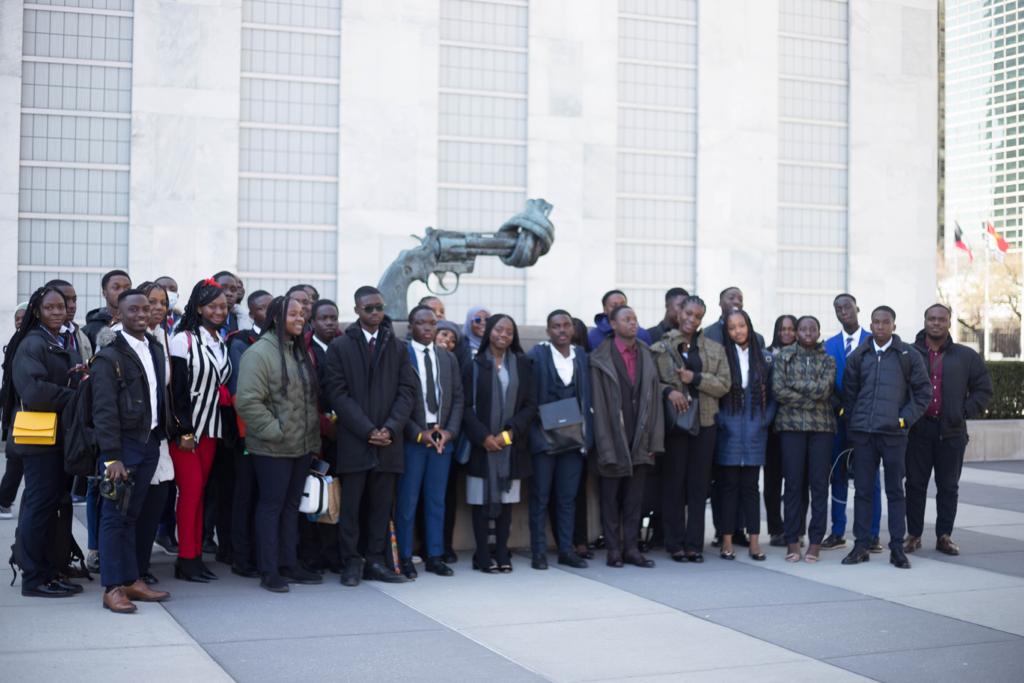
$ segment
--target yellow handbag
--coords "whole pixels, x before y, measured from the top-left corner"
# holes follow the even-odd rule
[[[31,445],[48,446],[55,445],[57,440],[57,427],[58,417],[56,412],[32,412],[23,410],[16,413],[13,426],[13,434],[14,443],[20,445]]]

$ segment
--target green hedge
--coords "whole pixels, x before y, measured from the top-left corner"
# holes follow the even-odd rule
[[[1024,362],[1012,361],[986,361],[986,365],[991,376],[994,393],[993,399],[987,409],[983,419],[1017,419],[1024,418]]]

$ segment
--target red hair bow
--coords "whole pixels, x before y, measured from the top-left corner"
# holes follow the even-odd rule
[[[221,288],[221,286],[216,280],[211,277],[206,279],[205,282],[206,285],[213,286],[217,288]]]

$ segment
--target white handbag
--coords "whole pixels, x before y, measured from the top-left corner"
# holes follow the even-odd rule
[[[329,507],[329,478],[314,472],[310,472],[305,481],[302,497],[299,507],[299,512],[312,515],[320,515],[326,513]]]

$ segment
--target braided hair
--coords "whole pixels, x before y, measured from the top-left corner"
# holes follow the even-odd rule
[[[773,338],[771,343],[768,349],[775,350],[779,350],[785,347],[780,338],[782,324],[787,320],[791,322],[794,328],[794,334],[798,324],[798,320],[795,315],[787,314],[783,314],[777,318],[774,325]]]
[[[304,393],[316,396],[319,391],[316,374],[312,366],[305,335],[301,334],[294,337],[288,333],[286,324],[289,305],[293,301],[302,305],[298,300],[289,295],[285,297],[277,297],[271,302],[267,312],[267,327],[262,334],[274,334],[278,340],[278,348],[280,360],[282,392],[287,392],[290,380],[287,370],[285,354],[286,342],[293,341],[291,352],[299,368]]]
[[[769,373],[767,362],[749,316],[744,310],[738,309],[729,313],[725,319],[725,332],[723,340],[731,376],[731,389],[722,400],[723,405],[732,414],[739,414],[743,408],[745,391],[742,386],[742,378],[739,362],[739,348],[728,333],[728,320],[734,316],[742,316],[748,328],[748,386],[751,391],[751,415],[755,415],[758,410],[764,412],[767,404]]]
[[[175,329],[175,333],[187,331],[197,335],[202,322],[202,317],[199,311],[201,307],[208,305],[224,294],[221,287],[213,278],[198,281],[194,286],[180,319]]]

